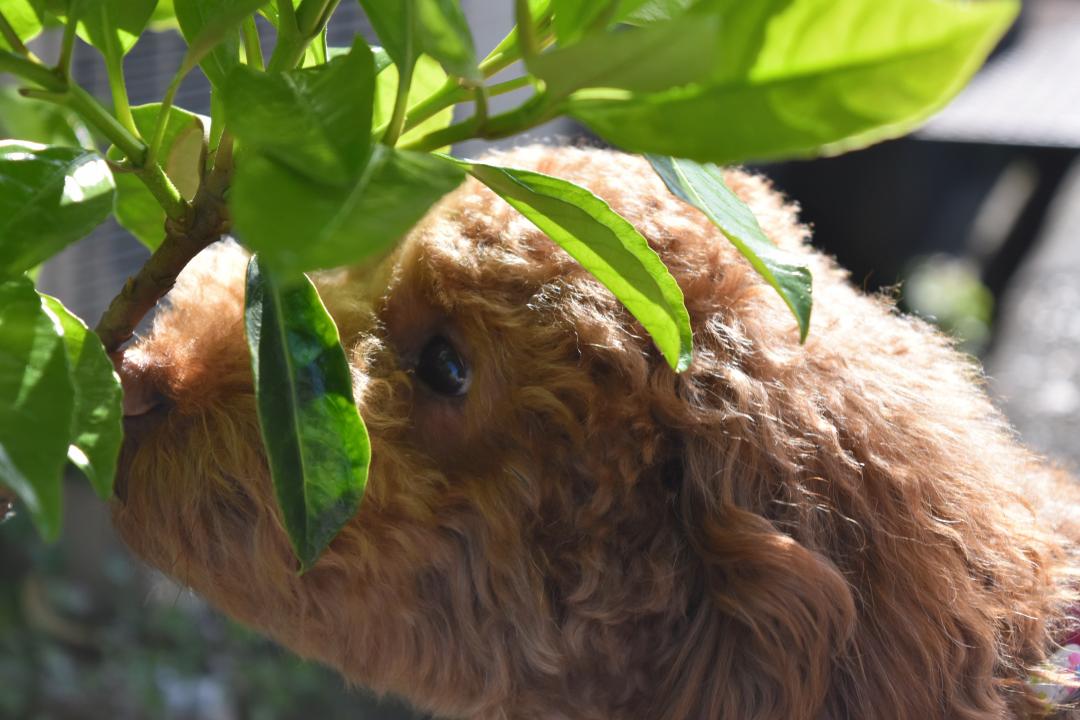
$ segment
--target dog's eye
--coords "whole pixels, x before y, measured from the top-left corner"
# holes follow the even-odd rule
[[[468,369],[452,344],[442,336],[434,336],[424,347],[419,356],[415,371],[417,377],[435,392],[449,396],[456,396],[464,394],[468,388],[469,382]]]

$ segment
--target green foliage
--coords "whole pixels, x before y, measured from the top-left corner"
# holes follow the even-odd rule
[[[121,57],[130,51],[150,21],[156,4],[155,0],[67,0],[67,11],[61,15],[74,15],[79,21],[78,33],[81,38],[101,51],[107,58]]]
[[[172,180],[180,194],[189,201],[194,196],[205,168],[206,123],[204,117],[172,106],[167,113],[158,157],[164,171]],[[165,212],[152,193],[140,179],[132,173],[116,173],[114,177],[116,186],[115,216],[118,222],[150,250],[155,250],[165,238]],[[144,137],[153,136],[160,119],[162,106],[159,102],[131,108],[135,126]],[[123,158],[123,152],[112,145],[106,154],[109,159],[120,162]]]
[[[800,330],[800,339],[804,341],[808,333],[812,306],[812,280],[810,270],[800,258],[791,255],[780,249],[765,236],[752,212],[726,187],[721,170],[713,165],[703,165],[687,160],[649,155],[649,161],[672,193],[684,201],[702,210],[757,271],[778,293],[794,314]]]
[[[457,0],[360,0],[387,52],[398,67],[411,69],[420,55],[426,53],[441,63],[449,73],[474,82],[483,80],[478,68],[471,33]]]
[[[36,3],[26,0],[4,0],[2,7],[3,12],[15,35],[24,43],[33,39],[42,30],[42,23],[40,15],[40,10]],[[12,50],[12,44],[4,35],[0,34],[0,49]]]
[[[231,75],[224,95],[227,122],[233,133],[244,142],[246,150],[258,152],[266,158],[316,182],[339,184],[347,183],[363,167],[371,148],[371,119],[375,80],[373,54],[362,41],[356,43],[350,52],[318,67],[270,74],[241,67]]]
[[[1006,1],[970,3],[900,0],[884,4],[874,0],[776,0],[760,3],[730,3],[725,0],[703,5],[731,5],[721,10],[725,37],[732,42],[719,44],[721,62],[708,80],[655,93],[615,93],[607,89],[573,96],[565,109],[601,136],[628,149],[720,163],[839,152],[904,134],[937,110],[964,85],[1016,14],[1016,4]]]
[[[0,273],[16,274],[32,268],[90,232],[108,216],[112,208],[114,189],[113,177],[103,159],[96,153],[69,147],[50,147],[15,141],[1,141],[0,146],[0,251]]]
[[[43,305],[59,320],[68,364],[69,376],[73,391],[73,404],[68,459],[83,472],[101,499],[106,500],[111,496],[118,455],[123,437],[121,408],[122,394],[119,378],[114,371],[112,362],[106,354],[99,340],[78,317],[72,314],[58,299],[42,294]]]
[[[605,202],[587,190],[564,180],[529,171],[474,163],[461,163],[472,175],[489,187],[562,247],[611,291],[647,330],[669,363],[678,371],[688,368],[692,354],[692,333],[681,290],[655,252],[631,224],[612,210]]]
[[[62,106],[43,103],[28,102],[12,87],[0,87],[0,138],[17,139],[21,141],[78,148],[79,147],[90,149],[94,147],[94,139],[86,125],[75,113]]]
[[[245,322],[255,380],[260,422],[267,449],[273,483],[286,527],[302,569],[309,569],[329,542],[354,513],[366,484],[370,450],[367,432],[354,403],[350,369],[334,323],[309,280],[302,276],[285,282],[261,268],[257,255],[249,264],[247,276]]]
[[[361,500],[369,452],[335,327],[302,272],[354,263],[386,251],[469,172],[490,187],[570,253],[620,300],[649,333],[674,372],[688,368],[693,353],[690,320],[675,280],[635,228],[587,190],[537,173],[461,161],[437,152],[463,140],[507,138],[564,114],[579,119],[605,139],[629,151],[645,152],[672,192],[703,211],[792,309],[802,340],[810,330],[811,278],[807,268],[772,245],[711,163],[841,152],[907,132],[949,100],[974,72],[1017,13],[1016,0],[760,0],[515,0],[518,25],[481,61],[458,0],[360,0],[383,48],[371,48],[359,37],[348,50],[326,47],[327,26],[339,0],[1,0],[0,69],[26,83],[25,97],[0,92],[0,131],[20,142],[0,142],[0,481],[15,489],[47,538],[59,527],[59,472],[69,454],[103,496],[111,488],[118,434],[119,390],[105,351],[116,351],[138,319],[122,294],[97,327],[103,344],[55,300],[39,298],[25,274],[112,214],[162,259],[176,247],[206,246],[229,229],[258,256],[249,273],[247,318],[261,422],[286,527],[303,568],[309,568]],[[121,59],[147,29],[179,27],[189,47],[162,102],[130,109]],[[111,111],[73,82],[68,71],[77,34],[103,55],[112,97]],[[210,121],[173,105],[182,79],[199,65],[211,82]],[[23,45],[58,18],[64,26],[57,63],[42,61]],[[489,96],[530,87],[531,97],[507,112],[488,115]],[[253,15],[268,18],[277,33],[271,57],[263,59]],[[111,171],[83,125],[108,142]],[[525,71],[495,84],[496,75],[523,61]],[[453,123],[454,107],[469,102],[473,113]],[[167,288],[155,270],[141,280]]]
[[[68,430],[74,406],[74,392],[69,378],[62,333],[57,318],[48,312],[28,279],[13,278],[0,283],[0,477],[22,500],[43,537],[53,539],[59,535],[61,518],[61,475],[68,451]]]

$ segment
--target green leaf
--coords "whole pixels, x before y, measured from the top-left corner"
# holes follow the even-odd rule
[[[420,56],[415,64],[406,107],[411,107],[431,95],[444,86],[447,76],[438,62],[426,56]],[[396,65],[390,64],[384,69],[377,71],[373,113],[373,127],[380,127],[389,121],[393,110],[398,81],[398,73]],[[448,107],[402,134],[398,141],[400,146],[429,133],[449,126],[453,119],[453,107]]]
[[[57,319],[46,311],[31,282],[25,278],[14,278],[0,282],[0,483],[11,488],[22,501],[43,537],[51,541],[59,536],[61,521],[62,472],[66,462],[74,394],[69,377],[61,328]]]
[[[906,133],[945,104],[965,84],[1015,17],[1018,5],[1011,0],[988,0],[976,3],[934,0],[896,0],[887,4],[872,0],[771,0],[766,4],[708,0],[702,5],[722,7],[722,33],[715,43],[722,56],[707,81],[658,93],[585,90],[572,96],[564,109],[606,139],[627,149],[721,163],[845,151]]]
[[[258,413],[274,486],[284,525],[303,572],[310,568],[348,520],[355,515],[365,488],[370,458],[368,434],[355,404],[349,366],[335,325],[310,281],[300,275],[287,285],[263,269],[257,257],[248,265],[245,308],[245,323],[255,379]]]
[[[423,51],[441,63],[448,73],[475,81],[482,81],[482,76],[477,67],[477,60],[471,32],[458,0],[415,0],[420,44]]]
[[[184,65],[189,66],[198,61],[211,84],[219,88],[223,86],[231,71],[239,65],[239,46],[240,42],[238,29],[242,21],[270,0],[175,0],[175,11],[182,32],[189,46]]]
[[[74,391],[74,406],[71,418],[70,443],[67,454],[69,460],[84,473],[99,496],[106,501],[111,497],[119,452],[123,437],[122,414],[122,392],[119,378],[100,340],[83,322],[53,297],[42,295],[44,304],[60,322],[67,356],[70,380]]]
[[[25,44],[38,35],[42,28],[42,22],[38,10],[30,0],[3,0],[1,8],[5,17],[9,22],[17,37]],[[13,50],[0,33],[0,49]]]
[[[350,52],[324,65],[281,73],[263,73],[244,66],[237,68],[229,78],[225,93],[225,108],[228,127],[247,147],[315,180],[335,184],[348,182],[356,169],[362,166],[371,148],[371,122],[374,85],[374,61],[371,51],[359,37]]]
[[[463,181],[464,173],[453,164],[431,155],[392,149],[377,144],[368,162],[347,185],[325,185],[274,159],[257,153],[249,154],[238,164],[229,203],[236,231],[245,244],[258,252],[265,264],[279,270],[295,271],[342,266],[385,250],[406,233],[436,201]]]
[[[554,11],[553,24],[556,37],[562,47],[573,43],[594,29],[594,25],[599,22],[603,22],[610,17],[618,4],[620,0],[594,0],[586,3],[581,0],[552,0],[552,6]]]
[[[175,13],[174,0],[158,0],[153,13],[149,22],[149,27],[152,31],[159,32],[163,32],[169,30],[179,30],[179,23]]]
[[[12,87],[0,87],[0,137],[50,145],[60,145],[90,149],[94,147],[93,137],[84,123],[72,112],[61,105],[24,98]]]
[[[622,0],[616,15],[618,21],[634,25],[647,25],[668,20],[682,15],[694,4],[694,0]],[[710,5],[709,0],[705,0],[702,5]],[[731,0],[721,0],[726,3]]]
[[[483,79],[477,67],[475,51],[469,28],[457,0],[359,0],[385,49],[398,67],[410,67],[421,53],[426,53],[441,63],[448,73],[475,81]]]
[[[812,306],[812,278],[810,269],[802,259],[779,248],[766,237],[749,207],[738,198],[724,183],[722,171],[714,165],[703,165],[687,160],[668,157],[648,156],[648,160],[673,194],[702,211],[721,231],[762,277],[776,290],[795,316],[799,327],[800,341],[804,342],[808,333]]]
[[[205,151],[207,121],[204,117],[174,106],[170,110],[157,160],[184,198],[191,200],[199,187],[205,166]],[[119,173],[115,175],[116,188],[115,213],[118,222],[153,252],[165,238],[165,213],[155,197],[134,174]],[[152,137],[161,111],[160,102],[131,108],[137,129],[143,137]],[[106,156],[115,161],[121,161],[125,156],[118,148],[110,147]]]
[[[97,48],[107,57],[121,57],[127,54],[135,44],[152,17],[157,0],[83,0],[72,4],[78,14],[78,34],[83,40]]]
[[[112,208],[114,187],[112,175],[104,159],[95,153],[73,148],[45,146],[14,141],[0,141],[0,275],[19,273],[31,268],[53,255],[70,243],[85,236],[108,216]]]
[[[580,88],[615,88],[638,92],[655,92],[699,80],[708,75],[712,68],[715,42],[720,28],[716,17],[695,15],[652,26],[615,33],[592,35],[571,46],[538,55],[529,62],[529,70],[544,81],[549,97],[559,99]]]
[[[626,220],[616,213],[602,200],[586,189],[564,180],[530,171],[462,162],[471,174],[499,195],[565,250],[612,292],[649,333],[671,367],[680,372],[688,368],[692,358],[692,332],[681,289],[659,257],[649,246],[645,238]]]

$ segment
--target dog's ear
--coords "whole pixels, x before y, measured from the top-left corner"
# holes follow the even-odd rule
[[[753,508],[749,495],[776,482],[767,477],[748,477],[767,468],[742,456],[745,443],[731,436],[718,440],[714,437],[683,438],[678,461],[664,465],[665,482],[676,497],[673,507],[688,550],[686,573],[692,588],[684,627],[661,666],[669,669],[654,717],[818,718],[830,684],[829,668],[853,631],[855,616],[854,600],[846,579],[825,556],[806,548]]]

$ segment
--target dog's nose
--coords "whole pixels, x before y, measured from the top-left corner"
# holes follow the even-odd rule
[[[122,356],[114,356],[113,360],[120,378],[123,391],[123,414],[125,419],[145,416],[156,410],[165,408],[167,400],[154,373],[149,372],[147,363],[138,350],[125,352]]]

